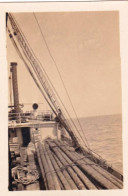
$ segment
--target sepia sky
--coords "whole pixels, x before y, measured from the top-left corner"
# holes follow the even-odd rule
[[[113,11],[100,12],[79,12],[45,13],[36,13],[39,23],[53,57],[56,62],[75,109],[79,117],[83,117],[101,115],[105,115],[121,113],[121,69],[119,29],[119,14],[117,11],[111,12]],[[55,66],[50,56],[35,19],[33,13],[15,13],[14,16],[16,19],[29,43],[46,71],[65,105],[70,112],[72,117],[74,115]],[[30,76],[21,60],[20,60],[7,35],[7,54],[8,64],[11,62],[18,62],[18,78],[20,102],[23,103],[32,103],[36,102],[43,103],[40,107],[40,109],[47,109],[48,107]],[[25,105],[25,109],[31,109],[30,105]]]

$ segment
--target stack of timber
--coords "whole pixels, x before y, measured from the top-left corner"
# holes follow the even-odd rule
[[[36,148],[38,160],[41,171],[42,178],[44,181],[45,186],[46,190],[71,190],[76,189],[80,190],[91,189],[91,190],[98,189],[122,189],[123,185],[122,181],[111,174],[97,164],[95,163],[86,156],[84,154],[84,156],[75,151],[75,149],[67,145],[66,143],[59,140],[53,140],[49,138],[43,142],[40,142],[36,143]]]

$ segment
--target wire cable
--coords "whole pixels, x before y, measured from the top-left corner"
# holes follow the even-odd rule
[[[33,68],[36,73],[39,80],[40,80],[40,76],[39,78],[40,75],[38,74],[36,69],[34,65],[33,67],[33,63],[32,59],[28,58],[28,54],[26,54],[26,51],[24,47],[25,47],[24,44],[27,45],[26,44],[24,41],[24,39],[25,39],[29,47],[28,49],[31,49],[31,51],[29,51],[32,56],[33,53],[33,56],[37,59],[29,43],[21,30],[21,33],[19,30],[20,28],[17,22],[16,23],[16,19],[14,19],[15,18],[9,15],[12,19],[10,20],[13,22],[13,27],[12,27],[14,31],[15,36],[17,33],[18,33],[20,37],[19,36],[18,40],[20,43],[19,43],[22,49],[25,56],[31,64]],[[76,129],[84,144],[87,148],[88,148],[88,147],[84,141],[83,138],[79,132],[75,124],[74,125],[74,126]],[[70,118],[72,122],[73,123],[74,123],[71,118],[70,116]],[[23,42],[25,43],[23,44],[21,44],[22,41]],[[70,127],[72,125],[67,125]],[[14,21],[12,21],[13,18]],[[65,120],[67,121],[68,120],[64,119]],[[78,139],[76,136],[75,137]],[[32,51],[32,55],[31,53]],[[42,82],[41,80],[40,82]],[[67,123],[69,124],[69,122]],[[75,133],[74,134],[75,136]]]
[[[70,97],[64,82],[59,70],[58,66],[51,52],[47,42],[44,35],[39,23],[35,13],[33,13],[35,19],[37,23],[39,28],[44,41],[50,56],[52,60],[53,61],[56,68],[58,72],[60,78],[64,87],[64,88],[69,100],[75,115],[78,123],[80,127],[83,134],[85,140],[89,148],[89,144],[87,138],[85,136],[84,131],[79,120],[74,107],[73,105]]]
[[[12,35],[11,39],[15,49],[16,49],[17,52],[19,56],[24,63],[30,74],[34,80],[37,86],[41,92],[48,103],[54,113],[56,114],[55,110],[53,108],[47,99],[44,93],[38,83],[36,79],[32,73],[32,72],[24,59],[15,41],[13,38],[13,37]]]

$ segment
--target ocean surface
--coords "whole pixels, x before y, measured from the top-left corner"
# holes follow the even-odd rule
[[[95,117],[81,118],[79,119],[80,121],[86,137],[88,141],[90,148],[97,153],[103,157],[108,163],[112,165],[112,167],[121,172],[122,173],[123,166],[122,165],[122,117],[119,113],[118,115],[113,115],[99,116]]]

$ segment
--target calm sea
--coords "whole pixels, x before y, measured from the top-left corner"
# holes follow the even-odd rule
[[[106,159],[109,164],[110,164],[116,169],[122,173],[122,119],[121,115],[109,115],[105,116],[99,116],[95,117],[81,118],[80,121],[83,128],[84,132],[86,136],[91,149],[100,155],[105,159]]]

